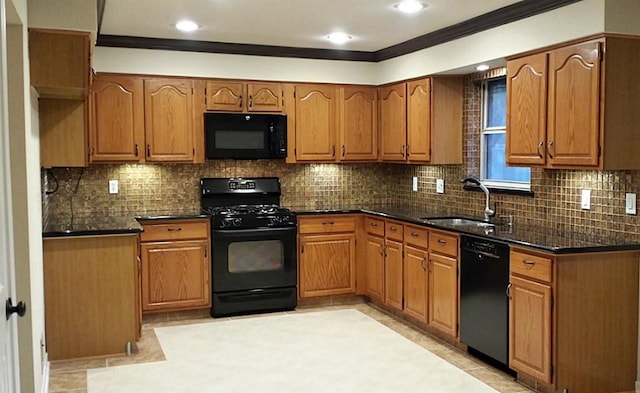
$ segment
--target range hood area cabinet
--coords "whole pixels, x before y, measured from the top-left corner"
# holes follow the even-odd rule
[[[379,108],[380,157],[381,161],[440,164],[462,164],[462,118],[463,96],[463,78],[459,76],[445,77],[434,76],[385,86],[378,88]]]
[[[212,111],[239,112],[283,112],[284,108],[284,93],[282,84],[276,83],[267,83],[231,81],[218,80],[220,81],[207,81],[205,93],[206,99],[206,109]]]
[[[88,123],[88,108],[87,95],[91,83],[90,32],[40,29],[29,29],[30,82],[39,95],[39,113],[41,152],[41,166],[46,167],[60,166],[67,167],[84,167],[88,165],[87,153]]]
[[[377,105],[376,88],[372,86],[301,84],[285,86],[285,102],[292,103],[286,110],[288,117],[288,163],[301,162],[346,162],[365,161],[372,162],[377,160]]]
[[[181,78],[146,78],[141,76],[116,74],[97,74],[91,91],[90,163],[137,162],[173,162],[200,163],[204,162],[204,136],[202,132],[203,127],[204,95],[197,92],[204,91],[204,81]]]
[[[611,170],[640,169],[640,157],[637,153],[637,133],[640,126],[640,74],[637,68],[640,61],[640,39],[620,36],[604,35],[593,39],[508,58],[507,65],[507,164],[515,166],[533,166],[556,169],[588,169]]]

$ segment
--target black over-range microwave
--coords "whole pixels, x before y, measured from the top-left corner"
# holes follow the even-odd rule
[[[251,114],[206,112],[204,115],[205,131],[206,155],[207,159],[256,159],[285,158],[287,154],[287,116],[280,114]]]

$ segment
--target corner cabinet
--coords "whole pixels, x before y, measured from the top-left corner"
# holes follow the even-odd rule
[[[141,243],[142,276],[141,280],[142,296],[142,312],[185,310],[211,307],[210,273],[211,259],[209,248],[210,221],[206,219],[189,219],[187,220],[163,220],[143,221],[144,232],[140,235]]]
[[[193,162],[195,156],[194,141],[194,84],[192,80],[169,79],[144,79],[146,160],[153,162]]]
[[[205,93],[206,99],[206,109],[213,111],[248,112],[282,112],[284,109],[284,104],[283,85],[276,83],[267,83],[251,82],[247,83],[238,81],[207,81]]]
[[[304,298],[320,296],[355,294],[356,290],[356,217],[349,215],[324,215],[318,216],[298,216],[298,225],[299,241],[298,252],[299,278],[298,283],[299,297]]]
[[[441,77],[437,76],[385,86],[379,88],[379,109],[380,157],[382,161],[442,164],[462,164],[462,109],[463,83],[461,77]]]
[[[640,158],[634,151],[632,130],[635,124],[640,124],[640,113],[636,110],[640,105],[640,93],[631,87],[640,84],[640,75],[632,65],[640,58],[640,39],[607,35],[599,38],[507,60],[507,164],[562,169],[592,169],[615,170],[640,168]]]
[[[548,390],[590,393],[633,391],[636,377],[638,341],[638,280],[640,251],[617,251],[579,254],[551,254],[521,247],[511,247],[510,258],[510,286],[508,291],[510,307],[509,334],[509,367],[520,373],[526,375],[547,386]]]

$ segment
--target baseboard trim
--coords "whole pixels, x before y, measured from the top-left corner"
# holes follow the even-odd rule
[[[45,358],[43,363],[44,367],[43,366],[42,380],[41,393],[48,393],[49,391],[50,366],[50,362],[48,360],[48,354],[45,353]]]

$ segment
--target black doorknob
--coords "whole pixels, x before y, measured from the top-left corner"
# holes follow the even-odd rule
[[[20,317],[24,316],[26,313],[26,305],[25,303],[21,301],[15,306],[14,307],[11,298],[8,298],[6,302],[6,319],[8,320],[13,313],[17,313]]]

